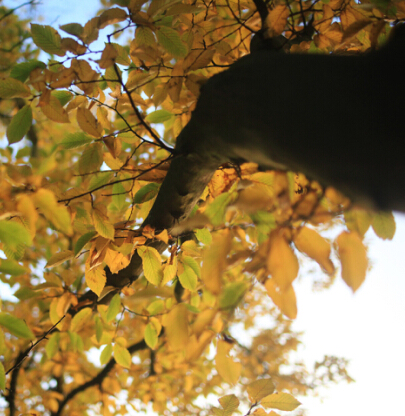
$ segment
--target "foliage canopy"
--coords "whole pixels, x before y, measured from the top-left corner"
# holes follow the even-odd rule
[[[239,382],[244,388],[257,415],[276,413],[267,409],[294,410],[299,403],[291,394],[304,394],[329,380],[349,380],[343,359],[327,356],[312,373],[298,363],[289,374],[282,369],[289,361],[289,352],[297,348],[300,336],[290,329],[297,312],[293,283],[306,256],[316,262],[325,274],[320,285],[329,286],[338,272],[354,292],[365,280],[368,264],[363,238],[370,226],[382,239],[391,239],[396,231],[393,215],[349,206],[349,200],[330,187],[326,189],[298,173],[274,171],[261,172],[256,164],[224,165],[215,173],[186,222],[188,231],[158,230],[145,222],[173,159],[175,140],[189,120],[204,82],[249,52],[252,35],[264,28],[269,38],[283,40],[281,47],[287,53],[360,53],[384,43],[391,29],[391,21],[405,19],[405,2],[324,0],[262,2],[256,1],[102,0],[98,14],[83,25],[75,22],[56,28],[19,19],[17,12],[0,5],[0,121],[8,144],[1,149],[0,209],[1,281],[15,290],[16,302],[2,300],[0,316],[0,383],[10,416],[18,414],[82,415],[92,411],[104,414],[126,414],[130,406],[137,412],[151,405],[157,413],[232,415],[240,401],[233,393],[220,398],[220,408],[201,408],[197,399],[213,393],[221,396]],[[238,338],[236,328],[256,329],[249,344]],[[257,331],[257,317],[272,317],[271,327]],[[334,242],[327,236],[340,227]],[[98,360],[91,358],[96,349],[102,353]],[[136,258],[142,270],[134,268]]]

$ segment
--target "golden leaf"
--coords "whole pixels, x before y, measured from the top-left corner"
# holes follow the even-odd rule
[[[315,260],[324,270],[328,274],[332,275],[335,269],[333,264],[330,258],[331,248],[331,244],[321,236],[314,230],[304,226],[298,231],[293,240],[295,245],[298,250],[307,255],[311,258]]]
[[[338,253],[342,268],[342,277],[346,284],[355,292],[361,285],[365,279],[366,273],[368,266],[368,262],[366,250],[360,237],[357,232],[348,232],[344,231],[337,237],[336,242],[338,249]]]
[[[49,99],[49,103],[44,105],[40,107],[44,115],[51,120],[60,123],[69,123],[70,121],[68,115],[66,111],[63,107],[60,102],[56,97],[51,95]]]
[[[269,13],[266,19],[266,23],[270,33],[270,37],[274,37],[281,34],[285,29],[290,12],[288,6],[279,4],[272,9]]]
[[[283,291],[278,288],[273,279],[267,279],[264,284],[268,294],[276,305],[284,315],[291,319],[295,319],[297,315],[297,304],[295,292],[292,285],[288,287]]]
[[[85,279],[88,286],[91,290],[99,296],[104,288],[106,281],[106,274],[104,270],[99,268],[97,269],[93,269],[91,270],[87,269],[85,273]]]
[[[284,229],[278,229],[271,232],[269,240],[269,252],[267,262],[267,268],[268,272],[279,288],[283,291],[288,288],[298,275],[299,267],[298,261],[292,249],[284,236]]]
[[[182,303],[175,306],[174,307],[165,318],[163,324],[165,327],[165,333],[169,344],[172,350],[176,351],[185,349],[188,343],[189,336],[188,335],[188,315],[187,306]]]
[[[250,403],[256,403],[261,401],[265,397],[273,393],[275,389],[275,386],[271,379],[267,378],[254,381],[247,386],[247,390],[249,397]]]
[[[96,119],[89,109],[81,107],[77,108],[77,121],[81,129],[85,132],[95,137],[99,137],[102,136],[103,130],[101,125]]]
[[[239,379],[241,372],[242,368],[242,364],[240,362],[236,362],[229,356],[229,352],[233,345],[225,341],[218,341],[216,358],[215,359],[216,364],[216,368],[219,374],[224,380],[226,382],[232,385],[235,385]]]

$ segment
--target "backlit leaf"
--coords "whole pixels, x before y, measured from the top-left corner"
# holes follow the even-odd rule
[[[239,405],[239,400],[234,394],[230,394],[222,397],[218,400],[222,407],[224,411],[224,416],[231,416],[233,412],[235,412],[237,409]]]
[[[117,315],[120,311],[122,306],[121,305],[121,299],[119,293],[115,294],[111,301],[107,310],[107,316],[106,314],[107,323],[109,323],[113,320],[114,320]]]
[[[79,160],[79,170],[80,174],[83,174],[98,171],[101,166],[103,162],[102,144],[98,143],[92,143],[86,147],[81,156]]]
[[[105,347],[101,353],[100,356],[100,364],[102,364],[103,365],[108,363],[112,355],[113,349],[112,343],[105,346]]]
[[[295,319],[297,315],[297,302],[295,292],[292,285],[282,290],[278,287],[273,279],[267,279],[264,284],[268,294],[276,305],[284,315],[291,319]]]
[[[61,37],[55,29],[50,26],[45,25],[31,24],[31,32],[34,43],[40,48],[44,51],[50,54],[54,54],[63,57],[65,54],[61,47]]]
[[[273,393],[275,389],[275,386],[271,379],[267,378],[266,379],[262,379],[254,381],[247,386],[247,390],[249,397],[250,403],[257,403],[261,401],[265,397]]]
[[[25,245],[29,245],[33,242],[29,231],[21,224],[11,220],[9,221],[4,220],[0,220],[0,241],[8,246],[13,249],[17,248],[17,246],[21,244]]]
[[[12,67],[11,71],[10,72],[10,77],[14,78],[22,82],[26,81],[30,74],[34,69],[39,68],[43,69],[47,66],[42,62],[37,60],[30,60],[28,61],[19,63]]]
[[[215,360],[217,370],[219,374],[224,380],[226,382],[232,385],[236,384],[239,379],[241,372],[242,368],[242,364],[240,362],[236,362],[229,356],[229,352],[232,347],[232,345],[225,341],[219,340],[217,346],[217,352]]]
[[[31,94],[30,90],[27,85],[23,84],[22,82],[17,79],[11,78],[8,78],[0,80],[0,98],[6,98],[29,97]]]
[[[206,245],[210,245],[212,242],[212,236],[209,230],[205,228],[203,228],[195,231],[195,234],[198,240],[202,243]]]
[[[188,51],[186,46],[181,40],[178,32],[171,28],[166,26],[160,26],[156,32],[159,44],[171,55],[176,58],[180,58],[185,57]]]
[[[36,205],[47,219],[49,221],[59,230],[69,235],[73,234],[71,223],[71,217],[65,205],[58,204],[55,196],[52,191],[45,189],[41,188],[35,193],[34,200]]]
[[[163,272],[161,264],[161,257],[159,253],[156,249],[152,247],[143,246],[136,249],[138,254],[142,259],[143,270],[146,278],[149,282],[157,286],[162,282],[163,276]]]
[[[70,123],[69,117],[67,111],[63,107],[61,103],[55,96],[51,95],[49,103],[41,107],[40,106],[41,110],[47,118],[58,123]]]
[[[9,333],[16,336],[20,338],[29,339],[34,339],[35,337],[34,335],[23,320],[16,317],[5,312],[0,312],[0,325],[7,329]]]
[[[368,266],[368,262],[366,250],[362,241],[357,232],[347,232],[343,232],[337,237],[336,242],[337,247],[342,269],[342,277],[346,284],[355,292],[361,285],[365,279],[366,273]]]
[[[170,112],[166,110],[157,110],[155,111],[150,113],[145,117],[145,121],[147,121],[151,123],[162,123],[172,118],[173,116],[174,115]]]
[[[86,133],[97,138],[103,135],[103,130],[101,124],[97,121],[95,117],[89,109],[80,106],[77,110],[77,121],[81,129]]]
[[[105,286],[106,280],[106,274],[104,270],[102,269],[97,268],[90,270],[86,270],[85,275],[85,279],[88,286],[91,290],[99,296],[100,296],[101,293]]]
[[[48,359],[52,359],[52,358],[56,353],[58,350],[60,339],[60,333],[58,332],[54,332],[50,337],[46,345],[45,349]]]
[[[78,37],[82,34],[84,29],[82,25],[77,23],[69,23],[71,24],[66,24],[58,27],[60,28],[60,29],[67,33]]]
[[[333,264],[330,258],[331,248],[331,244],[321,236],[314,230],[304,226],[298,232],[295,236],[293,240],[295,245],[298,250],[307,255],[313,259],[324,269],[326,273],[333,274],[335,269]]]
[[[117,8],[113,8],[106,10],[100,15],[99,20],[99,24],[98,26],[100,30],[108,25],[120,22],[126,20],[127,16],[127,14],[124,10]]]
[[[97,234],[95,231],[91,231],[81,236],[77,241],[75,245],[74,251],[74,255],[77,256],[88,242]]]
[[[301,403],[297,400],[290,394],[286,393],[275,393],[271,394],[263,399],[260,404],[264,407],[269,408],[277,409],[285,411],[291,411],[297,408]]]
[[[158,336],[157,331],[152,323],[148,323],[146,326],[144,336],[145,341],[149,348],[154,349],[157,345],[158,340]]]
[[[133,202],[135,204],[140,204],[148,201],[154,198],[157,194],[160,187],[159,184],[155,183],[149,183],[141,188],[135,195]]]
[[[130,354],[128,350],[117,343],[116,342],[113,348],[114,356],[115,361],[120,365],[125,368],[129,368],[131,367],[132,359]]]
[[[5,390],[6,385],[5,370],[3,365],[0,361],[0,388],[1,390]]]
[[[69,250],[65,250],[55,254],[50,258],[45,266],[46,268],[50,268],[55,267],[74,257],[74,255],[73,251]]]
[[[295,279],[297,277],[299,268],[298,261],[292,249],[288,243],[283,233],[283,230],[275,230],[271,232],[269,242],[269,252],[267,262],[267,269],[269,273],[280,288],[282,290],[287,289]]]
[[[175,306],[168,314],[164,323],[165,327],[165,333],[167,337],[168,342],[172,350],[176,351],[185,349],[189,338],[188,333],[188,313],[187,308],[185,304],[182,303]]]
[[[372,222],[372,227],[377,236],[382,239],[385,240],[385,239],[392,240],[395,234],[396,228],[395,218],[391,212],[379,212],[374,215]]]
[[[32,111],[30,106],[26,105],[17,112],[12,119],[7,129],[7,136],[9,144],[17,143],[27,134],[31,126],[32,122]]]
[[[4,274],[8,274],[12,276],[18,276],[27,273],[27,269],[19,264],[17,261],[9,259],[0,259],[0,272]]]
[[[75,332],[79,332],[86,323],[90,320],[93,313],[91,308],[87,307],[78,312],[72,319],[70,327],[70,331]]]

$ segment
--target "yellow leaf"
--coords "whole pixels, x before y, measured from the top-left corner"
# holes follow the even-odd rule
[[[260,404],[264,407],[277,409],[285,411],[291,411],[297,408],[301,403],[297,400],[290,394],[286,393],[275,393],[266,397],[262,400]]]
[[[50,258],[45,266],[46,268],[50,268],[55,267],[74,257],[74,255],[73,251],[69,250],[65,250],[55,254]]]
[[[102,29],[108,25],[116,23],[123,21],[127,18],[127,14],[124,10],[117,8],[112,8],[107,10],[106,10],[100,15],[99,19],[98,28]]]
[[[91,290],[99,296],[104,288],[106,281],[106,274],[104,270],[102,269],[97,268],[95,269],[89,270],[87,269],[85,273],[85,279],[88,286]]]
[[[156,286],[160,285],[163,279],[163,272],[161,262],[162,262],[161,257],[159,253],[155,248],[145,246],[137,248],[138,255],[142,258],[142,263],[145,276],[148,281]]]
[[[288,243],[283,233],[283,230],[278,229],[271,232],[269,240],[269,253],[267,261],[267,269],[270,274],[277,285],[282,290],[286,290],[296,278],[298,274],[299,266],[298,261],[292,249]]]
[[[201,277],[208,290],[214,294],[220,293],[222,285],[221,277],[227,266],[227,262],[226,258],[231,248],[232,237],[228,229],[221,232],[217,232],[210,247],[208,247],[204,254],[204,259],[201,272]]]
[[[182,303],[175,306],[169,313],[165,318],[166,318],[164,322],[166,337],[171,349],[175,351],[180,350],[184,350],[187,346],[188,341],[189,337],[188,332],[188,313],[187,306]]]
[[[337,237],[336,242],[338,249],[338,253],[342,268],[342,277],[346,284],[355,292],[361,285],[365,279],[366,273],[368,266],[368,262],[366,250],[360,237],[357,232],[347,232],[343,232]]]
[[[23,216],[26,221],[25,223],[30,231],[32,237],[35,236],[36,230],[36,222],[38,218],[38,214],[34,204],[32,200],[29,196],[23,194],[18,197],[17,209]]]
[[[291,319],[295,319],[297,315],[297,305],[295,292],[292,285],[288,287],[283,291],[276,285],[273,279],[267,279],[264,285],[266,289],[268,294],[276,305],[284,315]]]
[[[224,416],[231,416],[237,409],[239,405],[239,400],[234,394],[230,394],[222,397],[218,400],[222,407],[224,411]]]
[[[66,207],[62,204],[58,204],[55,196],[52,191],[45,189],[41,188],[35,193],[34,200],[35,204],[43,214],[55,227],[69,236],[73,234],[71,223],[71,218],[69,213]]]
[[[111,66],[115,63],[115,59],[118,55],[118,53],[116,49],[110,44],[106,44],[106,45],[102,53],[101,58],[98,63],[101,68],[105,69]]]
[[[213,309],[206,309],[198,314],[198,315],[192,326],[193,333],[197,336],[198,339],[201,334],[202,334],[204,330],[208,329],[213,321],[217,314],[217,310]]]
[[[265,397],[273,393],[275,389],[274,383],[268,378],[264,379],[257,380],[251,383],[247,386],[247,390],[249,397],[250,403],[257,403],[261,401]]]
[[[87,307],[78,312],[73,318],[71,322],[70,329],[71,332],[78,332],[87,322],[91,320],[91,317],[93,313],[91,308]]]
[[[224,380],[226,382],[232,385],[236,384],[240,376],[242,368],[242,364],[239,362],[234,362],[232,358],[228,355],[231,348],[232,348],[232,344],[225,341],[220,340],[218,342],[216,358],[216,368],[219,374]]]
[[[321,236],[314,230],[304,226],[298,232],[294,237],[293,241],[297,249],[308,256],[316,261],[325,271],[327,273],[331,275],[335,269],[333,264],[330,259],[331,247],[330,243]]]
[[[100,123],[96,119],[89,109],[81,107],[77,108],[77,121],[81,129],[85,132],[95,137],[100,137],[103,133],[103,129]]]
[[[108,219],[105,218],[101,212],[96,209],[95,208],[92,212],[93,223],[96,230],[101,236],[110,240],[114,240],[115,231],[114,227],[110,222],[109,224]]]
[[[60,123],[70,123],[69,117],[67,111],[63,107],[59,100],[55,96],[51,95],[48,103],[40,107],[45,116],[51,120]]]

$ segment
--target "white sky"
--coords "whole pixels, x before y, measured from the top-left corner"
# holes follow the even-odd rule
[[[323,392],[323,402],[318,398],[300,398],[309,416],[397,415],[403,407],[403,394],[405,367],[404,351],[405,335],[405,281],[403,260],[405,262],[405,215],[396,215],[397,231],[393,241],[382,241],[368,233],[369,253],[373,266],[362,287],[354,295],[339,277],[330,289],[320,292],[312,292],[310,282],[312,278],[307,281],[303,278],[295,287],[299,306],[298,316],[294,328],[305,332],[302,338],[304,346],[299,352],[299,356],[311,367],[314,362],[322,359],[324,355],[337,355],[350,359],[349,373],[357,382],[349,384],[342,383]],[[34,22],[45,24],[60,25],[68,23],[85,23],[99,7],[97,0],[43,0],[35,16],[31,16]],[[2,3],[12,8],[24,2],[16,0],[7,0]],[[38,21],[38,16],[44,16],[42,22]]]

